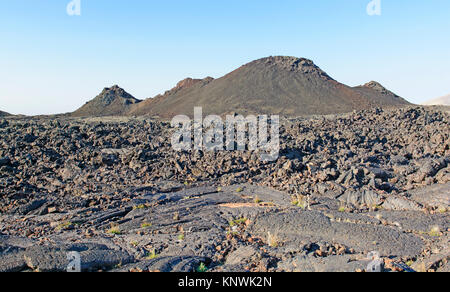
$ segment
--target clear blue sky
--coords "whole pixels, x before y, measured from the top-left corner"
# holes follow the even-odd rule
[[[81,16],[67,16],[66,7],[70,0],[0,0],[0,110],[25,114],[44,114],[73,111],[99,93],[104,87],[118,84],[139,99],[153,96],[173,87],[178,81],[187,77],[202,78],[208,76],[219,77],[251,60],[272,55],[286,55],[310,58],[336,80],[354,86],[376,79],[390,89],[416,103],[450,93],[450,0],[381,0],[382,16],[368,16],[365,9],[370,0],[223,0],[163,0],[81,0]]]

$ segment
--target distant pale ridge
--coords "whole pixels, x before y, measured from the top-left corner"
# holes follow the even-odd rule
[[[423,105],[441,105],[450,106],[450,94],[436,99],[431,100],[427,102],[423,103]]]

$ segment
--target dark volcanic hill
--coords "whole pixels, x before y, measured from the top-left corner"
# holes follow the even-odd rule
[[[352,88],[367,98],[375,104],[377,104],[380,106],[391,105],[404,104],[406,101],[399,96],[392,92],[388,90],[379,83],[375,81],[370,82],[363,85]]]
[[[4,117],[12,115],[6,112],[0,111],[0,117]]]
[[[197,79],[187,78],[179,82],[175,87],[170,90],[166,91],[163,95],[159,95],[153,98],[146,99],[139,104],[134,105],[128,113],[130,115],[145,115],[149,114],[156,115],[160,115],[168,117],[171,114],[163,112],[161,108],[158,111],[154,110],[156,105],[160,104],[164,104],[167,99],[170,99],[174,96],[182,96],[188,93],[193,89],[201,89],[215,79],[211,77],[208,77],[203,79]]]
[[[110,88],[106,88],[96,97],[92,100],[88,102],[83,106],[72,114],[72,116],[80,117],[89,116],[107,116],[122,115],[126,115],[130,109],[131,106],[140,102],[141,101],[135,98],[117,85]]]
[[[192,115],[194,106],[202,106],[204,114],[224,114],[234,112],[242,114],[278,114],[288,116],[343,113],[380,106],[389,107],[409,104],[408,102],[387,90],[375,81],[359,87],[353,88],[336,81],[314,64],[310,59],[277,56],[260,59],[247,64],[219,79],[208,78],[203,80],[187,79],[172,90],[153,99],[149,99],[132,107],[129,114],[134,115],[157,115],[163,117],[172,117],[178,114]]]

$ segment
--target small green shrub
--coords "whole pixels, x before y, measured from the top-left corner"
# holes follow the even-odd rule
[[[146,207],[146,205],[144,204],[139,204],[141,205],[137,205],[132,208],[136,210],[139,209],[145,209]]]
[[[116,235],[120,235],[121,233],[120,229],[118,225],[114,223],[113,224],[112,222],[111,227],[107,232],[107,233]]]
[[[433,226],[435,227],[432,227],[429,233],[430,236],[435,237],[439,237],[441,234],[440,228],[437,226]]]
[[[234,220],[233,220],[229,222],[230,227],[235,227],[233,226],[241,225],[246,223],[248,219],[246,218],[242,218]]]
[[[154,249],[148,254],[147,259],[151,260],[154,259],[155,259],[159,256],[158,255],[155,249]]]
[[[152,224],[150,223],[142,223],[141,226],[141,228],[147,228],[152,227]]]
[[[65,230],[71,227],[72,226],[73,226],[72,222],[67,221],[67,222],[62,223],[57,226],[56,229],[57,231],[64,230]]]
[[[199,273],[204,273],[208,271],[208,269],[204,263],[199,263],[201,264],[197,267],[196,271]]]

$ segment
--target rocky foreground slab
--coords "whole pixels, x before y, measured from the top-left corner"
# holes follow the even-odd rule
[[[394,264],[407,263],[419,270],[429,270],[448,271],[448,240],[449,216],[445,214],[428,214],[421,211],[388,211],[353,213],[346,213],[332,207],[339,205],[339,200],[325,200],[317,202],[307,210],[292,205],[288,195],[268,188],[249,185],[236,185],[219,189],[207,186],[183,189],[175,192],[144,193],[121,205],[107,210],[79,208],[63,214],[31,215],[3,215],[1,221],[2,230],[30,230],[43,229],[40,237],[35,239],[6,235],[0,235],[0,272],[35,270],[40,271],[65,271],[69,263],[67,256],[70,251],[78,251],[81,256],[83,271],[196,271],[202,264],[212,271],[363,271],[368,265],[367,253],[377,250],[391,269],[396,269]],[[450,185],[444,185],[440,191],[449,193]]]

